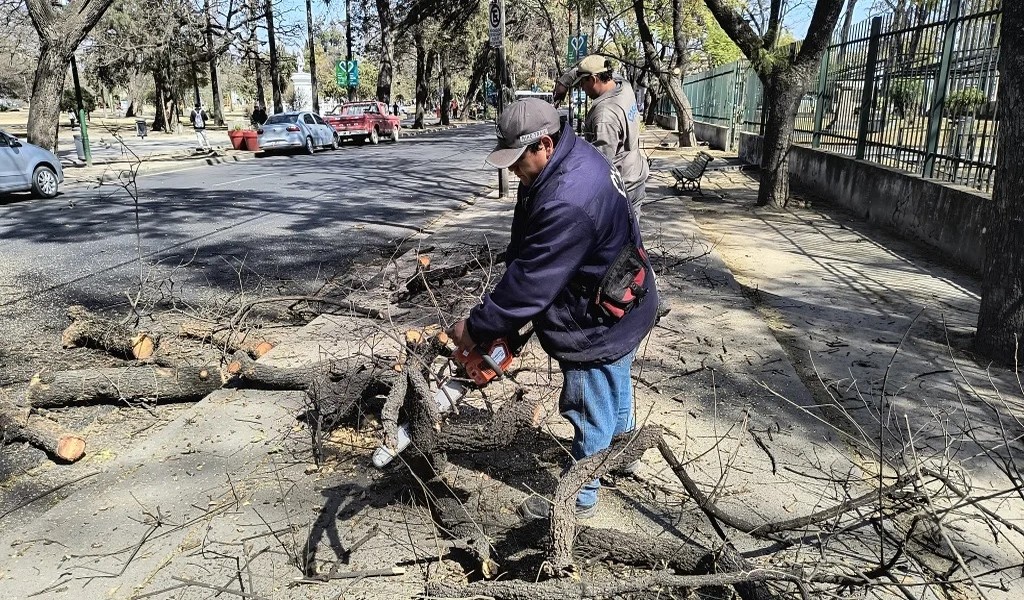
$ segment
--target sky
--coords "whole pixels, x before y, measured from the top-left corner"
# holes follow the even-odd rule
[[[806,37],[807,30],[812,14],[813,6],[805,9],[792,11],[785,19],[785,23],[796,39],[802,39]],[[873,3],[867,0],[859,0],[854,12],[854,16],[853,23],[858,23],[868,18],[870,14],[870,8]],[[843,12],[840,16],[840,20],[837,29],[841,26],[845,13],[845,7]]]

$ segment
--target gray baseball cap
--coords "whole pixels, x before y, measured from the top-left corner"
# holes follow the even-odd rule
[[[560,121],[556,110],[551,104],[536,98],[525,98],[512,103],[502,113],[496,122],[496,131],[498,142],[495,148],[485,159],[487,163],[499,169],[507,168],[516,162],[522,155],[527,147],[545,135],[551,136],[560,131]]]
[[[578,84],[584,77],[612,72],[613,70],[610,60],[601,55],[591,54],[582,59],[577,67],[576,78],[572,85]]]

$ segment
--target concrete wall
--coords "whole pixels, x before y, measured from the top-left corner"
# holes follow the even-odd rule
[[[873,163],[807,147],[793,146],[790,153],[789,164],[791,184],[795,189],[840,205],[852,211],[869,222],[880,225],[903,236],[920,242],[934,249],[951,262],[980,274],[984,263],[984,233],[990,196],[967,188],[938,182]],[[744,133],[740,137],[739,156],[751,164],[760,164],[761,136]]]
[[[673,131],[677,130],[677,119],[676,115],[669,115],[661,113],[656,113],[655,118],[655,122],[663,128]]]
[[[699,140],[708,142],[710,148],[718,150],[730,150],[730,128],[722,126],[700,121],[694,121],[694,131],[697,138]]]

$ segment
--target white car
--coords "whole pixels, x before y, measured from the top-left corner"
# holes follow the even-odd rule
[[[65,180],[59,159],[51,152],[35,145],[20,141],[17,137],[0,130],[0,193],[4,194],[12,192],[31,191],[36,197],[51,198],[57,196],[59,185]]]
[[[334,149],[338,148],[338,139],[334,128],[326,124],[319,115],[309,112],[289,112],[271,115],[257,131],[257,138],[260,149],[266,151],[293,149],[302,149],[308,154],[312,154],[317,147],[328,147]]]

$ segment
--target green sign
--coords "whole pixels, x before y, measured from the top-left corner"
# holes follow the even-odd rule
[[[336,62],[335,69],[335,73],[337,85],[344,88],[349,87],[357,87],[359,83],[358,60],[347,61],[342,60]]]
[[[588,52],[588,37],[585,33],[580,35],[569,37],[567,51],[567,63],[571,65],[585,57]]]

